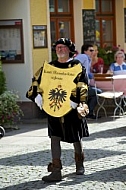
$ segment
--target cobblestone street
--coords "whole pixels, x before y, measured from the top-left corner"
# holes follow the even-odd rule
[[[98,119],[98,121],[88,121],[89,127],[90,137],[86,138],[83,138],[83,146],[85,153],[85,175],[79,176],[75,176],[75,168],[73,146],[74,145],[62,142],[61,144],[62,148],[62,160],[63,168],[62,172],[63,178],[61,182],[53,183],[44,183],[41,179],[43,176],[48,174],[47,170],[47,166],[51,159],[50,144],[50,140],[48,136],[47,125],[46,118],[38,122],[19,124],[19,130],[15,130],[7,131],[5,135],[0,141],[0,189],[5,190],[39,190],[43,189],[47,190],[51,189],[78,190],[126,190],[126,117],[122,117],[112,121],[112,118],[104,119]]]

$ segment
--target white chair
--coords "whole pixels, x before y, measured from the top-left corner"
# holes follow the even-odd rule
[[[126,96],[124,95],[122,99],[122,107],[124,111],[124,114],[126,114]]]
[[[113,115],[113,119],[115,119],[116,113],[118,109],[119,111],[119,115],[120,113],[124,114],[124,111],[122,107],[121,108],[121,104],[124,92],[123,94],[123,92],[115,91],[114,85],[114,81],[113,76],[112,74],[94,74],[94,78],[95,88],[96,90],[98,82],[102,82],[107,83],[103,86],[105,86],[105,88],[100,90],[102,90],[102,93],[98,94],[97,93],[97,89],[96,91],[98,107],[96,114],[96,119],[98,118],[99,112],[102,109],[104,111],[106,118],[107,116],[107,114],[105,106],[105,101],[108,99],[112,99],[114,103],[115,107]]]

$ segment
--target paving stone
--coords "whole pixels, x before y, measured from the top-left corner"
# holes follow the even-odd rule
[[[60,190],[58,189],[67,190],[122,190],[126,189],[126,121],[126,117],[122,117],[115,120],[111,118],[106,119],[102,118],[98,120],[88,121],[89,129],[90,133],[90,137],[86,138],[83,138],[82,142],[83,148],[85,152],[85,175],[80,176],[76,176],[75,171],[75,166],[73,146],[72,144],[61,142],[62,152],[62,160],[63,168],[62,172],[63,178],[61,182],[53,183],[45,183],[41,180],[42,176],[47,175],[47,164],[51,161],[50,140],[48,136],[47,123],[46,119],[42,123],[20,124],[19,130],[14,130],[6,132],[5,136],[0,140],[0,189],[5,190],[39,190],[43,189],[48,190]]]

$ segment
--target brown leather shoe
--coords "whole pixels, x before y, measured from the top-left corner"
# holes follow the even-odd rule
[[[83,166],[84,158],[84,154],[83,153],[79,154],[75,153],[75,157],[76,169],[76,174],[79,175],[83,175],[85,171],[84,164]]]
[[[85,169],[82,162],[77,162],[76,165],[76,175],[83,175],[85,171]]]
[[[60,169],[56,169],[53,171],[52,172],[50,175],[46,176],[45,176],[41,179],[46,182],[57,182],[62,180],[61,170]]]

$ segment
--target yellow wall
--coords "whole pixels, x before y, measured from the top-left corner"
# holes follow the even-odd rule
[[[30,9],[31,25],[31,32],[32,38],[33,40],[32,25],[47,25],[47,1],[45,0],[30,0]],[[38,68],[40,68],[42,65],[45,59],[46,60],[48,61],[49,57],[48,50],[48,48],[34,49],[32,46],[33,52],[32,50],[33,62],[33,72],[35,73]]]
[[[123,0],[124,6],[125,9],[126,7],[126,0]]]
[[[95,0],[83,0],[83,5],[82,9],[95,9]]]

